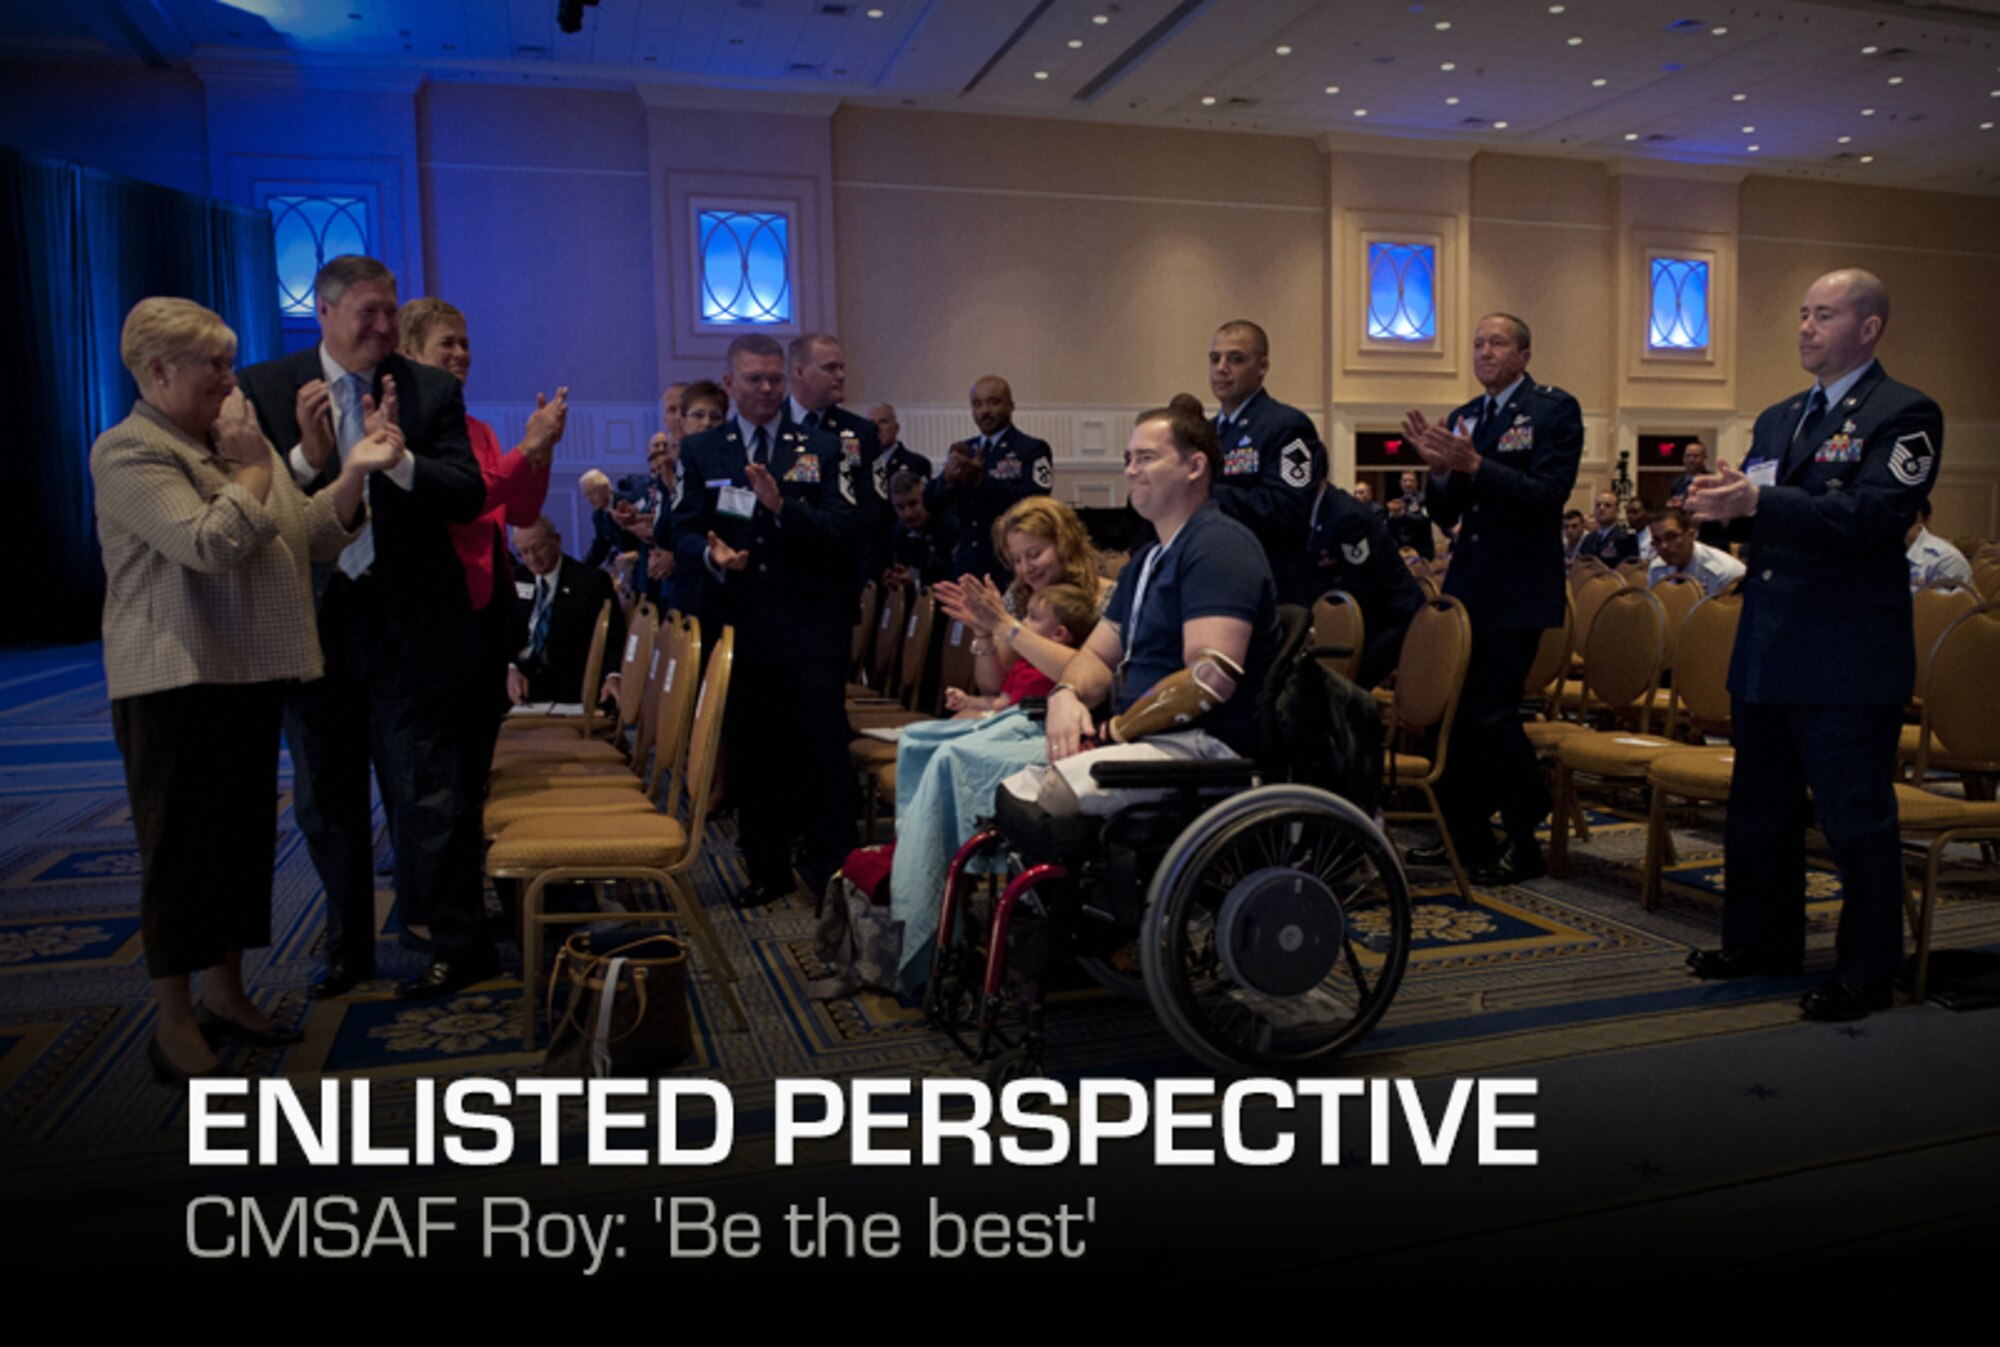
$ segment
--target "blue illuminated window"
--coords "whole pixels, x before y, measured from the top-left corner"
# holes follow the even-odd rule
[[[1368,244],[1368,291],[1367,334],[1370,339],[1409,342],[1426,342],[1435,340],[1437,323],[1435,292],[1435,249],[1432,245],[1373,242]]]
[[[789,219],[782,213],[726,210],[699,210],[698,215],[701,279],[701,318],[713,324],[786,324],[792,320],[792,293],[789,246]]]
[[[1659,257],[1651,260],[1651,288],[1649,346],[1655,350],[1703,350],[1709,345],[1708,263],[1704,261]]]
[[[288,317],[311,316],[315,310],[313,282],[326,260],[344,255],[369,255],[368,201],[361,197],[319,195],[271,195],[264,201],[273,218],[281,314]]]

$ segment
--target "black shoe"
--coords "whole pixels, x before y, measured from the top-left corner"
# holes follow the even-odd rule
[[[1511,842],[1503,849],[1495,860],[1472,870],[1470,877],[1475,883],[1490,886],[1507,886],[1542,877],[1547,874],[1547,867],[1539,847],[1531,843]]]
[[[739,910],[751,910],[767,906],[789,897],[794,890],[782,889],[772,885],[752,884],[730,897],[731,906]]]
[[[293,1045],[303,1041],[303,1032],[296,1029],[281,1030],[275,1028],[261,1030],[229,1019],[213,1011],[205,1005],[197,1005],[195,1016],[197,1023],[212,1044],[217,1038],[229,1038],[253,1047],[277,1047]]]
[[[346,995],[362,983],[372,980],[376,975],[373,963],[349,962],[337,959],[329,963],[326,973],[307,990],[311,999],[332,999]]]
[[[1725,980],[1764,975],[1786,976],[1797,975],[1802,969],[1802,955],[1776,955],[1745,949],[1724,947],[1719,949],[1690,951],[1686,961],[1691,974],[1703,980]]]
[[[1888,976],[1869,978],[1835,976],[1808,991],[1801,999],[1801,1009],[1805,1018],[1822,1021],[1847,1021],[1861,1019],[1874,1012],[1888,1009],[1893,1002],[1892,979]]]
[[[194,1079],[219,1076],[222,1072],[220,1063],[206,1071],[190,1073],[177,1066],[166,1054],[156,1035],[148,1044],[148,1058],[156,1081],[164,1084],[183,1085]]]
[[[1447,866],[1451,861],[1444,843],[1440,842],[1406,849],[1404,856],[1408,864],[1420,866]]]
[[[499,972],[498,956],[488,947],[481,951],[463,951],[455,957],[434,959],[424,973],[397,986],[395,995],[401,999],[431,999],[450,995],[495,976]]]

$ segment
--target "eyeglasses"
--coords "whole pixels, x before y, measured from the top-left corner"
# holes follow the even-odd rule
[[[224,375],[234,372],[234,355],[207,357],[188,354],[173,357],[174,362],[194,366],[206,366],[215,374]]]

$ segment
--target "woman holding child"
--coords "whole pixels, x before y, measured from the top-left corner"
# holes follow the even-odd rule
[[[941,608],[974,633],[975,679],[983,695],[948,693],[947,706],[957,718],[905,727],[899,740],[897,766],[897,839],[891,885],[894,917],[903,923],[903,982],[912,988],[927,976],[943,877],[951,856],[974,832],[975,820],[990,812],[997,783],[1021,767],[1046,760],[1046,744],[1041,725],[1018,708],[1023,700],[1046,696],[1071,656],[1090,634],[1112,587],[1098,575],[1098,557],[1076,512],[1048,496],[1033,496],[1019,502],[994,524],[995,544],[1013,563],[1016,581],[1004,595],[989,577],[970,575],[934,586]]]

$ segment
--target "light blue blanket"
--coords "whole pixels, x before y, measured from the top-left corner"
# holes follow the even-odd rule
[[[976,820],[991,815],[998,783],[1021,768],[1046,761],[1046,738],[1041,726],[1016,707],[984,719],[924,722],[903,728],[898,741],[896,818],[897,834],[891,882],[893,917],[903,924],[902,983],[911,990],[926,980],[931,965],[943,882],[951,858],[975,830]]]

